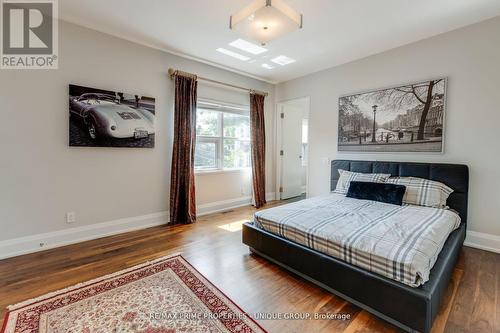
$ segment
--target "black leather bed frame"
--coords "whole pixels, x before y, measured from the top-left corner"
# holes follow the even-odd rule
[[[285,239],[256,227],[250,222],[244,224],[242,233],[243,243],[249,246],[251,251],[326,289],[409,332],[429,332],[437,314],[464,241],[466,232],[469,175],[467,166],[453,164],[335,160],[331,164],[331,190],[335,189],[339,177],[338,169],[367,173],[389,173],[393,176],[411,176],[430,179],[442,182],[454,189],[448,200],[448,206],[458,212],[462,221],[461,226],[449,236],[431,272],[429,281],[416,289],[409,286],[357,267],[343,261]]]

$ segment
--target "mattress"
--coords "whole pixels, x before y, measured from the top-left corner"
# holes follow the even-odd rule
[[[366,200],[349,198],[341,194],[332,193],[325,195],[256,212],[254,216],[254,224],[264,230],[367,270],[387,277],[413,287],[417,287],[428,281],[430,272],[449,234],[460,226],[460,217],[456,212],[446,209],[409,205],[401,206]]]

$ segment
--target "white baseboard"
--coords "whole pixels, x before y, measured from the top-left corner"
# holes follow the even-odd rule
[[[251,205],[252,203],[252,197],[243,197],[239,198],[226,200],[203,204],[197,206],[197,216],[201,216],[225,211],[236,208],[244,206]]]
[[[467,231],[465,241],[463,245],[496,253],[500,253],[500,236],[478,232],[472,231]]]
[[[155,213],[141,216],[119,219],[111,221],[40,234],[0,241],[0,259],[2,259],[40,251],[76,243],[100,238],[127,232],[166,224],[169,218],[168,211]],[[497,253],[500,253],[500,236],[493,235],[474,231],[467,231],[467,237],[463,245]],[[240,198],[199,205],[196,209],[199,216],[225,211],[251,204],[252,197],[242,197]],[[275,192],[270,192],[266,194],[266,200],[270,201],[275,199]]]
[[[21,255],[76,243],[122,233],[151,227],[166,224],[168,220],[168,212],[161,212],[141,216],[119,219],[107,222],[77,227],[51,232],[39,234],[7,240],[0,241],[0,259]]]
[[[8,240],[0,241],[0,259],[2,259],[45,250],[53,248],[114,235],[131,231],[143,229],[165,224],[169,221],[169,213],[165,211],[146,215],[120,219],[106,222],[72,228],[51,232],[22,237]],[[251,204],[252,197],[243,197],[240,198],[204,204],[197,207],[198,215],[202,216],[213,213],[220,212]],[[275,193],[266,193],[266,200],[274,200]]]
[[[250,196],[243,197],[227,200],[198,205],[197,208],[197,215],[200,216],[206,215],[214,213],[221,212],[240,207],[250,205],[252,204],[252,197]],[[266,201],[275,200],[275,192],[267,192],[266,195]]]

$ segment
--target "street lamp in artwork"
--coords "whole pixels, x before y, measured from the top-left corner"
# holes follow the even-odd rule
[[[375,143],[376,142],[376,138],[375,134],[376,130],[376,113],[378,106],[379,105],[374,105],[372,106],[373,110],[373,125],[372,134],[372,138],[371,142]]]

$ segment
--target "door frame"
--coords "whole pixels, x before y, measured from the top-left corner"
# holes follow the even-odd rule
[[[304,102],[306,108],[306,112],[308,116],[308,152],[307,157],[306,180],[306,197],[310,196],[309,195],[309,176],[310,162],[309,164],[310,148],[309,143],[310,137],[310,99],[309,95],[304,97],[296,98],[276,102],[275,111],[275,161],[276,159],[275,172],[276,176],[275,183],[275,187],[276,199],[281,201],[281,194],[280,189],[282,182],[282,169],[283,167],[280,152],[282,145],[282,139],[283,131],[282,133],[281,110],[283,105],[288,104],[294,102]]]

